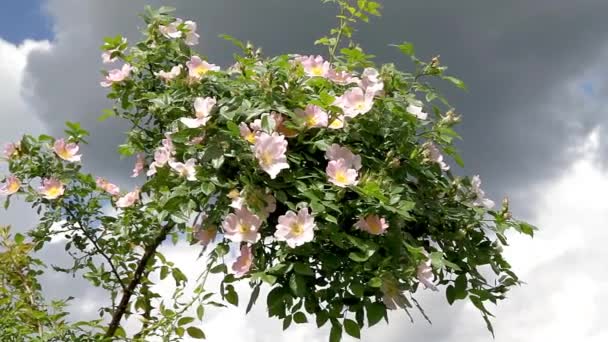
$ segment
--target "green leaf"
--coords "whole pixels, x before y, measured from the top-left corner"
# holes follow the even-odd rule
[[[383,304],[379,303],[375,302],[377,303],[366,303],[366,306],[365,304],[367,314],[368,324],[369,327],[373,326],[379,322],[385,316],[386,312],[386,308]]]
[[[14,239],[15,243],[19,245],[22,244],[25,239],[25,236],[19,233],[16,233],[14,237]]]
[[[348,319],[344,319],[344,329],[348,335],[349,335],[355,338],[360,339],[360,329],[359,325],[355,321]]]
[[[342,326],[338,324],[332,324],[332,327],[330,331],[330,336],[329,341],[332,342],[340,342],[342,337]]]
[[[305,314],[301,312],[296,312],[293,316],[293,318],[294,322],[299,324],[306,323],[308,322]]]
[[[106,120],[111,117],[116,116],[116,114],[114,110],[110,109],[105,109],[101,112],[104,113],[100,116],[99,116],[97,120],[100,122],[104,122]]]
[[[294,273],[294,274],[291,275],[289,282],[290,289],[292,290],[295,296],[300,297],[304,297],[306,294],[307,289],[306,288],[306,283],[305,278],[301,276]]]
[[[203,305],[201,303],[196,310],[197,314],[197,318],[200,320],[202,320],[203,319],[205,310]]]
[[[442,79],[446,80],[450,82],[460,89],[467,90],[467,88],[464,82],[454,77],[450,76],[442,76]]]
[[[397,45],[390,45],[396,47],[404,54],[410,56],[414,56],[415,54],[415,50],[413,44],[408,42],[404,42],[404,43]]]
[[[368,260],[375,252],[374,250],[369,250],[367,251],[361,251],[353,252],[349,253],[349,258],[354,261],[357,262],[364,262]]]
[[[314,276],[314,272],[311,267],[307,264],[301,263],[295,263],[294,266],[294,271],[299,274],[307,276]]]
[[[382,286],[382,281],[379,277],[375,277],[369,280],[368,284],[370,287],[378,288]]]
[[[198,339],[205,339],[205,335],[204,332],[200,329],[196,327],[192,327],[192,326],[186,329],[187,332],[190,337]]]
[[[194,321],[194,318],[192,317],[183,317],[179,319],[177,323],[179,327],[180,326],[186,325]]]
[[[253,290],[249,301],[246,309],[246,313],[249,313],[255,303],[256,302],[259,295],[260,291],[261,284],[256,285]]]
[[[316,313],[316,323],[319,328],[323,326],[327,321],[329,317],[327,312],[323,310]]]

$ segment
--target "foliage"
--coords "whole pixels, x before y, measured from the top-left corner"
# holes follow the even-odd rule
[[[262,285],[270,288],[266,301],[269,316],[282,319],[284,328],[314,320],[318,326],[331,325],[329,341],[339,341],[344,334],[359,338],[361,329],[387,319],[387,309],[422,310],[414,296],[419,290],[445,288],[448,303],[467,298],[478,308],[491,331],[487,303],[497,303],[519,281],[502,255],[502,246],[507,244],[505,232],[511,228],[532,236],[534,228],[511,217],[506,200],[497,211],[481,190],[479,177],[455,177],[450,171],[443,154],[463,165],[452,143],[459,137],[453,127],[460,119],[426,78],[442,78],[464,89],[463,82],[446,74],[437,56],[428,62],[416,58],[411,43],[395,45],[417,65],[414,74],[398,70],[392,63],[379,66],[352,40],[353,24],[379,14],[380,5],[374,1],[328,0],[339,6],[339,26],[316,43],[327,46],[331,64],[321,57],[296,55],[264,56],[253,45],[225,36],[241,50],[227,71],[205,61],[190,48],[197,40],[195,23],[173,19],[168,8],[146,9],[144,39],[129,47],[124,37],[107,38],[102,46],[105,61],[123,60],[124,66],[104,74],[103,85],[117,104],[100,118],[118,117],[133,124],[118,152],[124,157],[137,156],[133,176],[148,175],[140,187],[127,193],[108,181],[82,172],[78,147],[89,134],[76,123],[68,123],[67,139],[28,136],[5,150],[12,178],[6,180],[5,193],[17,193],[43,214],[39,224],[31,233],[30,248],[41,249],[57,234],[67,237],[66,249],[75,262],[69,267],[54,267],[58,271],[81,274],[94,285],[108,291],[112,304],[99,310],[110,323],[89,322],[89,332],[97,339],[148,340],[155,336],[168,340],[206,337],[200,326],[206,306],[247,305],[248,312],[257,301]],[[156,249],[169,236],[174,243],[186,236],[194,244],[201,242],[208,267],[199,275],[185,274]],[[30,293],[40,294],[35,271],[23,274],[35,288],[16,294],[17,301],[34,311],[40,300],[27,299]],[[176,289],[170,300],[155,292],[153,274],[174,280]],[[62,330],[36,319],[23,325],[26,335],[35,334],[35,329]],[[135,334],[128,336],[121,324],[127,315],[142,322]],[[223,276],[218,293],[204,286],[209,273]],[[237,282],[247,282],[253,291],[248,301],[234,289]],[[229,269],[231,249],[239,256]],[[193,296],[186,291],[187,283],[195,283]],[[10,301],[11,310],[20,310],[18,305]]]

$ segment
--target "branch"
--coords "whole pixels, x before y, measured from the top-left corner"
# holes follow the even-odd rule
[[[126,287],[121,278],[118,272],[111,259],[100,247],[97,242],[86,230],[80,219],[76,216],[74,214],[68,207],[65,207],[67,212],[77,223],[79,228],[87,238],[93,245],[95,249],[108,263],[110,267],[112,272],[117,279],[118,282],[124,291]]]
[[[122,317],[126,311],[132,295],[135,290],[140,283],[144,274],[147,265],[150,259],[155,253],[159,245],[163,242],[174,225],[170,224],[164,227],[151,245],[146,248],[144,254],[140,260],[135,271],[132,279],[124,291],[119,304],[113,315],[109,326],[104,337],[106,338],[113,337],[120,324]]]

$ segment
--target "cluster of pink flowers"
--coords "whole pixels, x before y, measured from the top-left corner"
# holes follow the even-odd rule
[[[183,37],[185,38],[184,42],[189,46],[193,46],[198,44],[200,36],[196,32],[197,28],[197,24],[193,21],[184,21],[178,17],[176,20],[168,25],[160,25],[159,30],[166,38],[173,39],[177,39]]]
[[[53,148],[54,152],[62,159],[66,161],[73,162],[80,162],[82,156],[77,154],[79,150],[79,146],[74,143],[66,143],[64,139],[57,139],[54,143]]]
[[[325,156],[329,161],[326,170],[326,172],[330,182],[340,187],[346,187],[352,185],[356,185],[358,182],[358,172],[361,168],[361,157],[352,153],[348,148],[333,143],[326,152]]]
[[[119,69],[114,69],[108,72],[107,76],[105,77],[104,81],[100,82],[101,87],[111,87],[115,83],[119,83],[125,80],[130,76],[132,69],[131,64],[126,63]]]
[[[6,178],[5,183],[0,186],[0,195],[8,196],[18,192],[21,187],[21,181],[15,175],[11,175]]]
[[[196,97],[194,102],[195,118],[181,118],[180,120],[186,127],[191,128],[197,128],[205,125],[209,121],[211,117],[211,113],[216,103],[216,99],[209,97],[204,98],[200,97]]]

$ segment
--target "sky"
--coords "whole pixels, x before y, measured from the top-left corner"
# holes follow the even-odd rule
[[[606,138],[608,78],[608,22],[603,18],[608,9],[606,0],[517,0],[505,1],[471,0],[384,0],[383,16],[360,28],[355,37],[366,50],[376,55],[378,62],[392,62],[405,67],[403,56],[387,45],[407,40],[414,43],[418,56],[426,59],[439,54],[450,73],[464,79],[469,92],[447,89],[447,96],[465,120],[459,130],[464,139],[459,145],[466,164],[462,173],[481,175],[486,192],[496,201],[509,194],[515,215],[529,221],[541,229],[533,240],[515,235],[505,253],[526,285],[517,288],[494,311],[497,342],[522,342],[549,339],[555,341],[608,341],[608,327],[600,320],[608,314],[608,274],[605,270],[608,211],[608,172],[606,168],[608,142]],[[100,123],[96,120],[103,109],[111,106],[99,85],[101,65],[99,47],[103,37],[121,34],[136,42],[141,24],[137,16],[145,4],[157,5],[162,1],[78,0],[10,1],[0,5],[0,119],[0,141],[16,140],[22,132],[61,135],[65,120],[79,121],[94,134],[85,150],[85,167],[126,186],[132,184],[128,177],[133,160],[119,160],[115,151],[128,127],[112,120]],[[263,47],[266,54],[320,52],[312,43],[334,25],[333,9],[311,0],[175,0],[161,2],[178,8],[179,16],[197,21],[202,40],[197,49],[215,63],[224,66],[231,64],[232,46],[217,37],[222,32]],[[432,327],[419,318],[411,325],[403,313],[391,315],[392,324],[365,330],[362,340],[394,342],[418,338],[434,341],[491,341],[482,319],[471,305],[462,303],[449,307],[442,292],[424,294],[423,303],[433,323]],[[283,334],[279,322],[266,318],[263,307],[245,317],[243,308],[211,313],[204,325],[209,341],[324,341],[326,332],[304,325]],[[75,295],[85,299],[75,302],[73,310],[83,315],[93,315],[102,293],[88,287],[86,282],[49,273],[43,278],[45,291],[53,296]],[[18,203],[8,212],[0,212],[0,224],[11,223],[17,230],[26,230],[36,223],[26,206]],[[187,267],[195,267],[196,250],[166,245],[163,251]],[[44,260],[65,261],[60,241],[43,252]],[[224,329],[234,323],[238,329]]]

